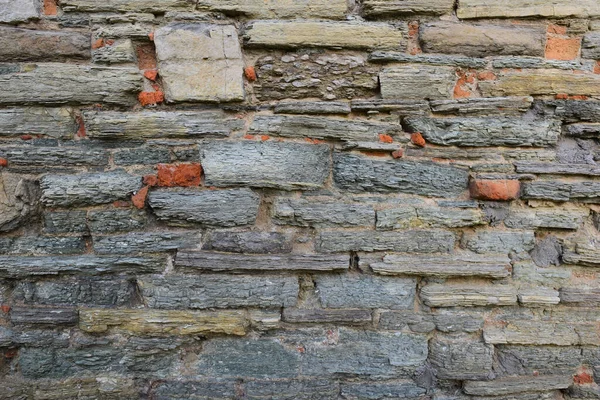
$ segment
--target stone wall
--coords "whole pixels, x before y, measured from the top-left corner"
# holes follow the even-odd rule
[[[579,400],[600,398],[600,4],[597,0],[221,0],[0,0],[0,399],[270,399]]]

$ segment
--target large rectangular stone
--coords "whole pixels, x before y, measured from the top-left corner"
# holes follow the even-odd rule
[[[560,134],[560,123],[551,119],[540,120],[509,117],[467,118],[443,118],[409,117],[405,119],[406,128],[413,132],[420,132],[427,141],[435,144],[471,147],[492,146],[548,146],[555,145]]]
[[[459,254],[461,253],[447,256],[415,256],[395,254],[388,254],[384,256],[383,262],[371,263],[369,265],[375,273],[383,275],[402,275],[435,276],[443,277],[454,276],[477,276],[500,279],[509,276],[511,267],[509,257],[500,257],[480,256],[472,254]]]
[[[507,395],[528,392],[540,392],[558,389],[565,389],[572,385],[573,380],[571,376],[557,375],[551,376],[539,376],[517,377],[510,377],[498,379],[491,381],[466,381],[463,386],[463,390],[469,395],[484,396],[494,396]]]
[[[91,56],[91,40],[90,35],[77,32],[63,31],[49,31],[35,30],[7,27],[0,27],[0,58],[3,62],[14,61],[59,61],[72,58],[79,59],[89,59]]]
[[[450,284],[429,284],[422,288],[420,295],[423,302],[430,307],[442,307],[487,306],[498,306],[515,305],[517,301],[517,291],[514,287],[506,285],[485,285],[459,284],[454,283]]]
[[[334,181],[337,187],[353,192],[361,192],[406,193],[438,197],[448,197],[459,196],[467,187],[468,173],[462,169],[442,164],[431,162],[405,161],[381,161],[365,157],[336,152],[333,157],[334,163]]]
[[[581,49],[581,54],[582,58],[594,59],[596,60],[600,59],[600,32],[588,32],[583,38]]]
[[[23,380],[17,379],[13,376],[8,377],[1,384],[3,388],[3,400],[18,399],[66,399],[73,396],[85,396],[89,398],[107,400],[132,399],[139,395],[133,379],[112,377],[98,375],[97,377],[81,378],[71,378],[63,380],[41,379],[43,380]]]
[[[226,14],[237,15],[241,14],[256,19],[282,19],[286,18],[297,19],[323,18],[324,19],[344,19],[347,9],[347,4],[345,0],[305,0],[300,3],[294,0],[199,0],[196,5],[196,9],[204,11],[215,11],[222,12]]]
[[[164,221],[169,225],[180,226],[185,226],[197,224],[207,226],[216,226],[227,227],[253,224],[257,216],[260,198],[257,194],[248,189],[211,190],[197,191],[193,190],[177,191],[154,191],[150,193],[148,202],[159,220]]]
[[[252,46],[281,47],[291,48],[304,47],[316,47],[366,49],[403,49],[406,41],[401,30],[385,23],[367,23],[355,21],[332,22],[308,21],[254,21],[246,29],[244,33],[245,44]]]
[[[42,195],[41,200],[44,205],[52,207],[78,206],[85,205],[94,205],[108,203],[118,200],[126,199],[132,194],[142,187],[142,183],[141,178],[128,174],[121,170],[116,170],[111,172],[99,173],[83,173],[75,175],[46,175],[41,179],[40,184]]]
[[[294,138],[331,139],[335,140],[356,141],[373,141],[378,142],[380,134],[389,134],[387,135],[401,134],[403,127],[399,124],[388,124],[366,121],[343,119],[337,119],[324,117],[296,116],[275,115],[271,116],[263,115],[254,116],[252,123],[249,128],[249,132],[256,134],[261,134]]]
[[[555,115],[567,122],[577,122],[581,121],[588,122],[600,122],[600,101],[581,100],[577,101],[571,100],[557,100],[548,103],[555,108]]]
[[[376,226],[378,230],[404,229],[412,227],[445,227],[454,228],[481,225],[484,224],[483,213],[478,209],[446,207],[410,206],[406,206],[390,208],[377,211],[377,219]]]
[[[341,387],[341,392],[342,398],[351,400],[368,399],[381,399],[388,398],[414,400],[424,399],[427,390],[419,386],[413,380],[406,380],[408,381],[388,382],[379,383],[375,382],[343,383]]]
[[[562,202],[574,200],[578,200],[587,203],[600,203],[600,182],[592,181],[544,181],[538,180],[536,181],[528,182],[523,185],[521,198],[526,199],[536,199],[557,201]]]
[[[169,11],[192,11],[196,2],[192,0],[108,0],[100,3],[94,0],[61,0],[61,8],[67,12],[122,12],[145,13],[163,13]]]
[[[574,230],[578,229],[584,219],[590,213],[583,211],[548,208],[548,209],[516,210],[510,210],[508,215],[503,221],[505,225],[510,228],[525,229],[547,228],[554,229],[567,229]]]
[[[250,306],[268,308],[295,306],[299,289],[297,277],[288,276],[261,276],[239,275],[205,274],[202,275],[176,275],[140,277],[138,281],[143,298],[150,307],[166,309],[185,308],[197,309],[212,308],[245,307]]]
[[[546,34],[545,29],[516,26],[486,25],[476,25],[461,23],[444,22],[440,21],[423,24],[419,26],[420,40],[422,50],[427,53],[437,53],[462,54],[473,57],[482,57],[504,55],[535,56],[544,56]]]
[[[211,141],[202,144],[200,152],[201,161],[205,176],[205,185],[219,187],[235,185],[245,185],[253,187],[264,187],[288,190],[307,189],[315,189],[322,186],[329,174],[330,164],[329,145],[321,145],[283,142],[225,141]]]
[[[11,147],[7,146],[0,149],[0,157],[6,158],[11,165],[30,166],[101,166],[108,165],[109,155],[104,149],[93,149],[75,146],[55,147],[45,147],[29,146]]]
[[[71,108],[41,108],[35,107],[21,108],[13,107],[0,110],[0,136],[19,136],[28,134],[31,135],[43,135],[58,139],[68,139],[73,137],[77,130],[77,125]]]
[[[278,399],[321,400],[327,400],[338,397],[339,389],[339,383],[332,380],[314,379],[299,379],[295,380],[272,381],[268,380],[256,380],[245,382],[245,395],[248,400],[259,400],[267,398]]]
[[[530,379],[536,374],[549,375],[554,375],[558,374],[563,375],[570,376],[574,375],[577,368],[585,359],[582,353],[582,348],[573,346],[566,347],[537,345],[533,346],[511,345],[496,345],[498,362],[495,368],[500,373],[506,375],[527,375]]]
[[[329,231],[321,232],[317,239],[316,246],[319,251],[328,252],[369,251],[384,251],[388,250],[400,252],[421,253],[434,253],[438,252],[449,253],[454,247],[456,238],[454,233],[448,231],[434,230],[411,230],[407,231],[386,232],[366,231],[355,232],[339,231]]]
[[[358,275],[346,274],[344,275],[325,275],[315,277],[315,283],[319,298],[323,307],[328,308],[374,308],[397,309],[413,309],[416,289],[416,279],[408,278],[381,277],[369,275]]]
[[[114,273],[161,273],[166,267],[166,257],[130,257],[81,255],[83,256],[54,256],[38,257],[4,256],[0,257],[0,276],[4,278],[20,278],[41,275],[56,275],[63,274],[70,275],[74,274],[95,275]]]
[[[137,253],[141,254],[174,251],[185,249],[190,249],[199,248],[201,241],[201,234],[194,232],[174,232],[165,231],[161,232],[136,232],[123,235],[107,236],[93,236],[93,249],[98,254],[130,254]]]
[[[43,218],[44,233],[54,234],[67,233],[83,233],[87,232],[87,222],[86,218],[87,212],[79,210],[75,210],[71,211],[64,211],[48,212],[44,213]]]
[[[572,264],[580,264],[594,267],[600,265],[600,251],[594,239],[589,240],[585,239],[577,240],[578,239],[573,239],[566,242],[565,243],[562,259],[565,263]]]
[[[504,18],[527,17],[547,17],[558,18],[571,17],[584,18],[600,16],[600,5],[594,0],[579,0],[576,2],[570,3],[559,0],[511,0],[500,2],[493,0],[461,0],[457,12],[457,16],[462,19],[471,18]]]
[[[110,327],[136,334],[146,335],[150,334],[177,335],[215,334],[240,335],[245,335],[248,324],[245,312],[236,310],[228,311],[189,311],[167,310],[133,309],[80,309],[79,314],[79,328],[86,332],[97,333],[106,332]]]
[[[535,244],[535,237],[533,232],[529,231],[480,231],[476,233],[467,234],[461,239],[464,247],[477,253],[502,253],[507,254],[511,252],[524,253],[532,250]]]
[[[90,210],[87,214],[87,223],[90,233],[102,234],[125,231],[140,230],[146,226],[147,220],[147,215],[143,210],[131,209],[121,209],[116,208],[103,210],[102,209],[94,210]]]
[[[205,237],[202,250],[211,250],[224,252],[243,253],[257,254],[264,253],[290,253],[292,250],[291,238],[289,234],[274,232],[254,231],[254,230],[238,232],[232,231],[217,231],[209,232]]]
[[[437,377],[442,379],[463,380],[489,379],[493,376],[492,367],[494,356],[494,351],[493,346],[477,341],[439,336],[430,342],[430,361],[433,368],[435,369]]]
[[[560,288],[560,302],[570,304],[581,306],[596,306],[600,305],[600,289],[594,288],[565,287],[564,287]]]
[[[40,17],[41,3],[35,0],[23,0],[19,1],[11,0],[0,0],[0,9],[3,11],[0,14],[0,23],[12,23],[25,22],[33,19],[37,19]]]
[[[413,65],[403,65],[400,66],[384,68],[379,75],[381,90],[381,95],[383,99],[412,99],[417,100],[426,99],[430,100],[451,99],[456,80],[455,67],[443,66]]]
[[[514,96],[537,95],[554,95],[558,94],[581,95],[596,96],[600,95],[600,76],[596,74],[577,74],[571,71],[551,70],[546,69],[542,70],[527,70],[516,72],[500,72],[495,80],[483,81],[478,82],[483,97]]]
[[[446,114],[483,116],[492,115],[518,115],[528,111],[533,103],[533,98],[528,96],[514,97],[482,98],[468,98],[452,100],[436,100],[430,102],[431,110],[435,113]]]
[[[176,258],[175,267],[203,271],[243,271],[247,270],[266,271],[280,270],[289,271],[329,271],[346,270],[349,268],[350,260],[348,256],[307,255],[249,255],[225,254],[217,252],[201,251],[179,251]]]
[[[18,72],[0,75],[0,84],[3,88],[3,95],[0,99],[0,104],[59,104],[74,103],[85,104],[106,103],[125,106],[131,106],[137,104],[137,94],[142,90],[142,77],[137,68],[127,67],[103,67],[69,64],[47,63],[40,63],[24,68]]]
[[[301,199],[278,198],[274,203],[273,208],[273,216],[275,224],[309,227],[372,227],[375,223],[375,212],[372,205],[357,203],[348,203],[328,201],[321,201]]]
[[[13,324],[40,325],[54,326],[61,325],[73,325],[77,323],[78,319],[78,313],[76,309],[72,308],[66,308],[28,307],[12,306],[10,312],[10,319]]]
[[[364,0],[363,5],[363,12],[367,17],[374,17],[400,15],[423,14],[438,15],[452,12],[454,4],[452,0]]]
[[[130,112],[104,111],[85,111],[83,116],[88,137],[103,139],[156,139],[177,137],[185,138],[220,137],[226,137],[235,129],[243,128],[243,121],[239,119],[228,118],[222,110],[211,110],[209,111],[152,111]]]
[[[527,162],[518,162],[514,164],[518,173],[546,174],[561,175],[573,175],[596,176],[600,176],[600,167],[592,164],[560,163],[549,163]]]
[[[370,310],[346,309],[320,309],[286,308],[283,310],[282,317],[283,321],[291,323],[327,323],[350,324],[364,324],[371,323],[373,318]]]
[[[85,252],[86,246],[84,238],[80,237],[68,237],[36,236],[29,236],[5,237],[0,237],[0,254],[21,254],[25,255],[48,254],[76,254]]]
[[[240,101],[244,99],[243,69],[244,65],[236,28],[232,25],[213,25],[205,23],[175,23],[157,29],[154,34],[154,40],[159,72],[163,83],[166,100],[170,102],[202,101],[207,102],[217,102]]]

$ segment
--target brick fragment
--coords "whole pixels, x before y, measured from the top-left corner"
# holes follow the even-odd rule
[[[491,180],[475,179],[470,182],[469,188],[470,188],[471,197],[483,200],[506,201],[518,198],[520,187],[520,182],[517,180]]]
[[[415,145],[421,147],[425,147],[426,143],[426,142],[421,133],[419,132],[415,132],[411,134],[411,142]]]
[[[134,206],[139,209],[143,209],[145,205],[146,200],[149,188],[149,186],[145,186],[133,195],[131,199]]]
[[[251,82],[252,82],[256,81],[257,77],[255,69],[253,66],[249,66],[244,69],[244,74],[247,80]]]
[[[158,185],[169,187],[179,186],[184,187],[199,186],[202,172],[202,166],[198,163],[182,163],[180,164],[159,164],[157,168],[158,170]]]
[[[144,91],[139,94],[138,99],[140,103],[142,106],[153,105],[164,102],[164,94],[162,91],[158,91],[152,92]]]
[[[573,60],[578,57],[581,45],[581,38],[576,37],[574,38],[550,37],[547,39],[546,46],[545,55],[547,59],[558,60]]]

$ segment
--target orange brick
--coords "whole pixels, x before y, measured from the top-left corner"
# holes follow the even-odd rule
[[[247,80],[251,82],[256,81],[257,79],[257,77],[255,69],[253,66],[249,66],[244,69],[244,74]]]
[[[425,147],[426,143],[426,142],[421,133],[420,132],[416,132],[411,134],[411,142],[415,145],[421,147]]]
[[[202,170],[200,163],[182,163],[180,164],[160,164],[157,166],[158,172],[158,185],[161,186],[172,187],[176,186],[187,187],[196,186],[200,185]]]
[[[0,167],[7,167],[8,165],[8,160],[4,158],[0,158]]]
[[[144,77],[152,81],[156,81],[158,75],[158,71],[155,69],[150,69],[152,70],[148,70],[144,71]]]
[[[581,44],[581,38],[570,38],[548,37],[546,47],[545,55],[547,59],[558,60],[573,60],[578,57]]]
[[[470,193],[472,198],[484,200],[505,201],[512,200],[518,198],[520,187],[520,182],[517,180],[487,180],[473,179],[469,185]]]
[[[379,134],[379,141],[385,143],[391,143],[393,142],[393,138],[389,135],[385,134]]]
[[[143,209],[145,206],[145,204],[147,196],[149,190],[149,186],[144,186],[143,188],[139,190],[136,194],[133,195],[131,199],[134,206],[139,209]]]
[[[141,105],[143,106],[156,104],[161,103],[164,101],[164,94],[162,91],[150,92],[144,92],[146,91],[139,93],[138,99]]]
[[[55,16],[58,14],[58,10],[57,1],[55,0],[44,0],[43,5],[43,11],[44,15],[51,16]]]

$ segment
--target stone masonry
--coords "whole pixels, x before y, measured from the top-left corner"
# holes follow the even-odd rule
[[[217,399],[391,400],[600,400],[600,0],[0,0],[0,400],[183,400]]]

